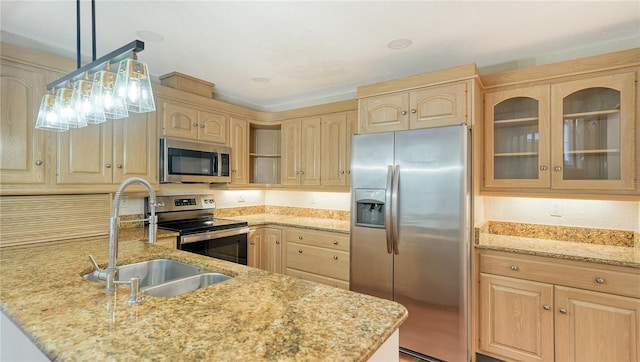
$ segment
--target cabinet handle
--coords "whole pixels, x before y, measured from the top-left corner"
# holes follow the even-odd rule
[[[194,127],[198,127],[198,124],[197,123],[193,123],[192,127],[193,126]]]
[[[550,306],[548,304],[544,304],[546,305],[543,305],[543,309],[546,310],[550,310]]]
[[[108,163],[104,166],[107,168],[111,168],[112,165]]]
[[[333,256],[334,261],[335,260],[338,260],[338,256]]]
[[[40,166],[44,163],[43,162],[42,160],[36,160],[35,163],[35,165]]]
[[[418,111],[415,109],[411,109],[411,113],[414,114]]]
[[[560,307],[559,312],[563,314],[567,314],[567,310],[565,308],[561,308]]]
[[[297,251],[301,254],[304,252],[302,251],[304,250],[300,249]]]
[[[407,111],[401,111],[401,115],[406,115],[407,113]]]
[[[542,171],[546,171],[548,168],[547,166],[543,165],[538,168]]]
[[[117,168],[122,169],[123,167],[123,165],[122,164],[118,164],[117,167]]]
[[[511,265],[510,269],[514,271],[517,271],[519,269],[517,265]]]
[[[301,236],[300,234],[298,237],[299,240],[302,240],[303,238],[302,234]]]
[[[604,284],[605,280],[602,278],[599,277],[595,279],[596,283],[600,284]]]
[[[561,166],[555,166],[554,169],[556,171],[561,171],[562,167],[561,169]]]

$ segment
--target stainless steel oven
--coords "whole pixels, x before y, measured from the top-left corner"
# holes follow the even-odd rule
[[[214,217],[215,203],[213,194],[204,195],[186,195],[158,196],[156,203],[156,214],[158,218],[158,228],[179,232],[176,243],[178,249],[225,260],[240,264],[247,265],[247,235],[249,230],[247,221],[232,220]],[[145,203],[145,213],[149,214],[148,197]]]

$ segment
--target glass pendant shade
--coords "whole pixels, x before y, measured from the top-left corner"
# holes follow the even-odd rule
[[[96,73],[94,77],[90,99],[91,106],[95,109],[99,109],[103,111],[106,118],[113,119],[120,119],[128,117],[128,113],[125,101],[115,91],[116,73],[104,70]]]
[[[138,113],[152,112],[156,109],[147,65],[134,58],[120,60],[115,87],[117,94],[124,99],[127,106],[128,111]]]
[[[105,122],[106,120],[103,109],[92,105],[90,97],[93,83],[88,80],[82,79],[75,82],[74,85],[72,99],[72,104],[78,118],[83,122],[93,124],[97,124]]]
[[[52,130],[57,131],[65,131],[69,129],[69,125],[67,123],[61,122],[59,118],[54,109],[55,99],[55,95],[51,94],[46,94],[43,98],[39,111],[36,122],[36,129]]]
[[[56,97],[54,105],[54,109],[59,119],[59,121],[68,124],[69,128],[80,128],[88,126],[84,117],[78,118],[75,110],[72,104],[72,97],[73,93],[72,89],[68,88],[59,88],[56,93]]]

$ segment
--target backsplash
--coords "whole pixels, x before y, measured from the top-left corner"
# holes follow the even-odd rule
[[[346,221],[350,221],[350,211],[293,207],[283,206],[263,205],[265,206],[255,206],[226,208],[218,208],[215,212],[216,217],[227,217],[248,215],[263,214],[286,215],[301,217],[320,218]]]

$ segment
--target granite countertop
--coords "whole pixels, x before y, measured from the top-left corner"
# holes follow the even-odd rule
[[[168,258],[189,263],[202,268],[234,276],[233,279],[185,294],[169,298],[145,297],[143,302],[132,306],[126,305],[128,286],[120,286],[117,291],[105,292],[104,285],[83,280],[81,276],[93,270],[87,255],[93,255],[102,268],[108,259],[108,239],[103,237],[29,246],[7,247],[0,250],[0,307],[51,360],[195,360],[364,361],[373,354],[407,317],[406,308],[394,302],[190,253],[170,249],[136,240],[122,241],[127,232],[121,232],[118,265],[158,258]]]
[[[498,222],[491,221],[484,224],[476,229],[475,248],[512,252],[524,254],[550,257],[612,265],[640,268],[640,244],[638,240],[638,233],[627,231],[585,228]]]
[[[321,218],[294,216],[290,215],[268,214],[253,214],[255,215],[232,216],[225,216],[226,219],[243,220],[248,222],[249,226],[270,225],[275,225],[293,227],[298,227],[323,231],[335,232],[349,234],[350,232],[350,221],[346,220],[340,220]]]

